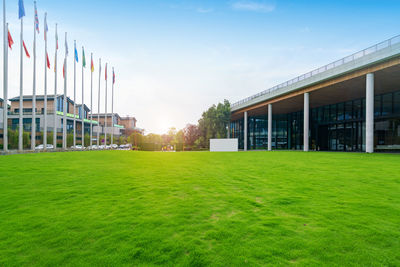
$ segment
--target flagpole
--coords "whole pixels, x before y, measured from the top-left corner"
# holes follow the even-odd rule
[[[84,105],[84,65],[83,67],[84,61],[84,56],[83,54],[82,57],[82,105],[81,109],[82,119],[82,139],[81,143],[82,145],[82,149],[84,149],[84,121],[85,115],[84,117],[85,112]],[[84,55],[84,49],[84,48],[82,45],[82,51]]]
[[[45,47],[45,51],[44,78],[44,121],[43,140],[43,148],[45,152],[47,149],[47,58],[48,60],[47,53],[47,12],[45,12],[44,19],[44,31]]]
[[[106,130],[107,124],[107,64],[106,62],[105,73],[105,78],[106,76],[105,83],[105,111],[104,128],[105,142],[105,146],[107,146],[107,134]]]
[[[3,111],[3,148],[4,152],[8,152],[8,103],[7,105],[8,99],[8,23],[6,23],[6,9],[5,0],[3,0],[3,21],[4,37],[3,35],[4,40],[4,44],[3,69],[3,90],[4,96],[3,94],[4,99],[3,106],[4,104]]]
[[[113,73],[112,80],[112,101],[111,110],[112,114],[111,123],[112,123],[111,130],[112,128],[111,135],[111,146],[113,145],[113,141],[114,127],[114,120],[113,122],[114,114],[113,110],[114,94],[114,68],[112,68]]]
[[[56,41],[55,54],[55,62],[54,69],[55,73],[54,80],[54,98],[53,107],[54,111],[53,129],[53,142],[54,150],[58,149],[57,148],[57,107],[58,103],[57,94],[57,54],[58,46],[58,42],[57,23],[55,26],[55,37]]]
[[[100,100],[101,94],[100,96],[101,80],[101,59],[99,59],[99,80],[98,97],[98,122],[97,139],[97,147],[99,150],[99,146],[100,130]]]
[[[73,149],[75,149],[76,145],[76,58],[74,58],[74,97],[73,112],[74,110],[73,116],[74,114],[73,121]],[[74,40],[74,57],[76,57],[75,53],[76,49],[76,40]]]
[[[65,151],[67,147],[67,132],[66,134],[67,126],[67,103],[68,105],[67,98],[67,57],[68,53],[67,42],[67,31],[65,34],[65,54],[63,71],[64,73],[64,88],[63,107],[63,150]]]
[[[19,126],[18,131],[19,135],[18,140],[18,149],[21,153],[23,150],[23,17],[20,18],[21,22],[20,45],[20,88],[19,109]]]
[[[90,110],[90,149],[92,149],[92,144],[93,130],[93,126],[92,122],[93,118],[93,73],[92,69],[93,59],[93,53],[91,53],[91,90]]]
[[[37,20],[36,11],[37,11],[36,6],[36,0],[34,3],[35,12],[34,21],[34,31],[33,52],[33,85],[32,106],[32,117],[31,142],[31,150],[35,150],[36,144],[36,18]]]

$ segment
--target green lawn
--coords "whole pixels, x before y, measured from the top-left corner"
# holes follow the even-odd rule
[[[157,265],[180,266],[250,266],[281,265],[400,266],[400,155],[383,154],[276,152],[218,153],[200,152],[176,153],[117,151],[98,151],[0,156],[0,266],[65,265],[148,266]]]

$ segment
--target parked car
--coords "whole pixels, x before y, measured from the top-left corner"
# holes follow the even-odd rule
[[[37,146],[36,145],[35,150],[43,150],[44,148],[44,146],[45,145],[41,144]],[[54,149],[54,146],[50,144],[47,144],[46,147],[46,149]]]
[[[118,145],[114,144],[112,145],[111,146],[112,149],[117,149],[118,147]]]
[[[111,146],[110,145],[106,145],[105,148],[106,149],[111,149]]]
[[[101,145],[97,148],[100,149],[105,149],[105,146],[103,145]]]
[[[120,145],[119,148],[121,150],[130,150],[131,149],[131,145],[129,144],[122,144],[124,145]]]
[[[92,150],[96,150],[100,148],[96,145],[93,145],[89,148]]]
[[[75,146],[71,146],[71,149],[80,150],[84,149],[85,148],[80,145],[77,145],[74,147]]]

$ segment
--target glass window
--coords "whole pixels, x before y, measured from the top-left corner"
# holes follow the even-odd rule
[[[323,117],[324,113],[323,115],[324,109],[323,107],[319,107],[318,110],[318,122],[322,122],[323,121]]]
[[[347,101],[345,104],[345,112],[344,110],[345,114],[344,119],[346,120],[353,119],[353,101]]]
[[[332,122],[336,121],[337,117],[337,104],[332,104],[334,105],[330,105],[330,122]]]
[[[382,100],[382,96],[380,95],[376,95],[374,98],[374,116],[381,116],[381,112],[382,104],[381,106]]]
[[[393,94],[391,93],[390,93],[382,96],[382,114],[383,116],[392,114],[392,98]]]
[[[344,103],[339,103],[337,106],[337,120],[344,120]]]
[[[393,100],[394,107],[393,112],[396,114],[400,114],[400,92],[395,92],[393,96],[393,97],[394,102]]]
[[[353,103],[353,115],[354,119],[358,119],[362,118],[362,102],[360,98],[359,100],[355,100]]]
[[[330,111],[329,113],[330,106],[328,105],[324,107],[324,115],[323,119],[324,117],[323,121],[325,122],[329,122],[329,115]]]

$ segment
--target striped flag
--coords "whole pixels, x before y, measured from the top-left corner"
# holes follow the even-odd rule
[[[39,32],[40,34],[39,27],[39,22],[37,10],[36,4],[36,0],[34,3],[35,13],[35,28],[38,34]]]
[[[82,52],[83,50],[82,54],[83,52],[82,59],[82,65],[85,69],[86,65],[86,61],[84,49],[82,46]]]
[[[78,53],[76,47],[75,48],[75,58],[76,62],[80,62],[78,60]]]
[[[23,42],[23,46],[27,57],[30,58],[30,55],[28,51],[24,41]]]
[[[48,30],[47,19],[47,14],[45,14],[44,25],[44,40],[47,41],[47,34]]]
[[[11,35],[9,29],[8,32],[8,41],[9,47],[12,51],[12,46],[14,43],[14,42]]]
[[[91,60],[91,72],[94,72],[94,68],[93,57]]]

